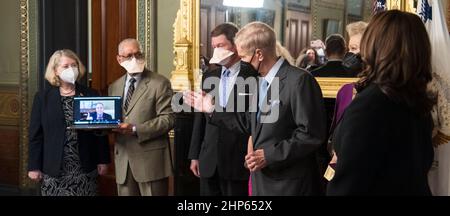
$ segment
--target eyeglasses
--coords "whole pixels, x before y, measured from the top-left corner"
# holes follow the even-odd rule
[[[126,56],[120,55],[118,55],[121,59],[125,61],[130,60],[134,57],[135,58],[137,59],[135,60],[142,60],[146,57],[145,56],[144,54],[140,52],[135,52],[137,53],[132,53]]]
[[[79,67],[78,66],[77,64],[66,64],[64,65],[58,65],[58,67],[60,67],[64,69],[66,69],[70,67],[75,68]]]

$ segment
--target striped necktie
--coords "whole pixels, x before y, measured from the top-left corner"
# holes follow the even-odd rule
[[[129,81],[130,85],[129,85],[126,97],[126,100],[124,106],[124,110],[127,111],[129,103],[130,102],[135,89],[135,86],[134,85],[136,81],[136,79],[132,77]]]

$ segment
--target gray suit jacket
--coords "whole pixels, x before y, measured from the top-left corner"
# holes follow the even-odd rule
[[[211,121],[216,124],[225,124],[228,128],[245,133],[251,133],[255,149],[264,149],[267,166],[260,171],[252,173],[252,183],[253,195],[275,196],[282,195],[318,195],[320,177],[315,156],[316,151],[326,138],[326,126],[325,111],[320,87],[314,78],[307,72],[291,65],[285,61],[276,76],[279,80],[279,97],[270,94],[273,85],[268,89],[267,99],[272,102],[269,108],[265,107],[269,113],[278,110],[279,115],[276,121],[272,123],[260,123],[257,119],[257,112],[250,112],[237,114],[231,113],[213,113]],[[252,105],[257,105],[257,96],[255,96]]]
[[[171,100],[173,93],[169,80],[161,75],[146,70],[143,72],[142,77],[133,95],[128,107],[127,112],[123,111],[123,122],[136,125],[137,135],[131,136],[116,134],[114,155],[115,157],[116,182],[121,185],[125,182],[127,170],[127,165],[129,164],[134,177],[137,182],[146,182],[161,179],[171,175],[171,167],[168,132],[173,128],[174,122],[174,115],[171,106]],[[124,75],[109,86],[109,95],[114,96],[123,96],[125,84],[126,76]]]

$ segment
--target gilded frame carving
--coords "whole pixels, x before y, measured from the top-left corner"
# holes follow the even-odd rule
[[[179,91],[199,89],[201,79],[199,71],[200,66],[199,61],[200,53],[199,18],[200,0],[180,0],[180,8],[177,14],[175,22],[173,26],[174,30],[174,43],[173,48],[175,57],[173,63],[175,67],[171,74],[171,83],[174,91]]]
[[[138,40],[141,44],[145,54],[146,54],[146,60],[147,68],[154,71],[156,67],[155,49],[154,39],[155,37],[155,24],[154,13],[156,0],[138,0],[137,5],[137,36]]]
[[[34,95],[38,87],[38,73],[37,69],[39,44],[38,46],[38,2],[34,0],[20,0],[20,7],[19,11],[20,15],[20,79],[19,88],[20,106],[20,121],[19,123],[20,127],[19,134],[20,132],[19,148],[20,152],[19,159],[20,157],[19,166],[20,170],[19,183],[19,188],[29,188],[36,185],[32,182],[31,182],[27,176],[28,154],[28,138],[29,116]]]

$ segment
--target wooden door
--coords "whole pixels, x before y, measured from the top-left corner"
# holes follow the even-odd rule
[[[310,16],[309,14],[296,11],[292,10],[288,10],[286,14],[286,18],[285,41],[285,47],[289,50],[291,55],[295,58],[297,58],[301,50],[306,47],[309,46],[310,40],[311,25],[310,24]]]
[[[92,74],[91,87],[99,91],[104,95],[107,95],[108,86],[113,82],[124,74],[122,67],[118,64],[116,59],[118,42],[126,38],[136,38],[136,0],[92,0]],[[108,175],[99,178],[99,191],[100,195],[117,195],[117,190],[115,181],[114,166],[113,162],[109,169]],[[110,136],[110,145],[112,162],[114,160],[114,156],[113,152],[114,148],[113,136]]]

